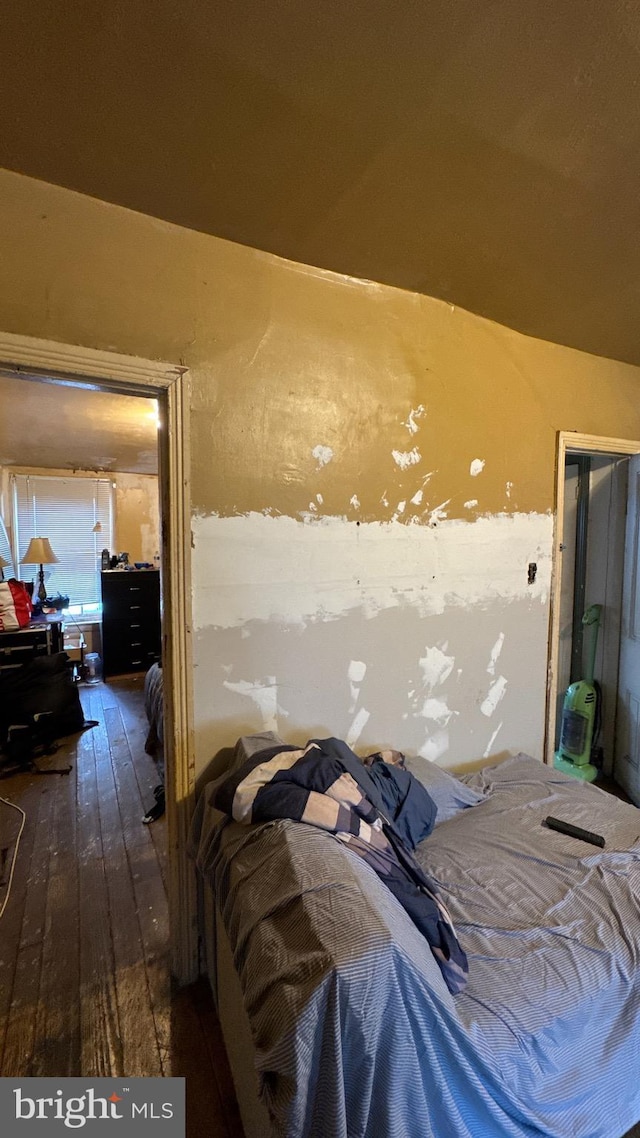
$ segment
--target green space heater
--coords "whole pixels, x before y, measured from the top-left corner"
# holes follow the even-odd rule
[[[587,672],[583,679],[570,684],[564,697],[559,749],[555,754],[554,767],[559,770],[589,782],[594,781],[598,773],[597,769],[591,762],[594,731],[599,713],[599,690],[594,681],[594,674],[598,632],[602,606],[595,604],[586,609],[581,623],[591,629],[591,640]]]

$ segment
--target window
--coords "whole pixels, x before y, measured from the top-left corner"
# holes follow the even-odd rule
[[[102,548],[113,548],[113,487],[110,479],[13,474],[12,478],[15,546],[19,563],[26,552],[30,539],[36,536],[47,537],[59,562],[43,567],[48,596],[62,595],[70,597],[69,611],[75,614],[99,612],[101,607],[100,556]],[[23,566],[20,575],[37,583],[39,566]]]

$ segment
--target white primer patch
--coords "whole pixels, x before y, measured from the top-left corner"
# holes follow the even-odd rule
[[[360,501],[355,493],[350,500],[350,505],[356,510],[360,508]]]
[[[491,686],[487,695],[480,708],[483,715],[490,717],[495,711],[498,704],[504,696],[507,685],[507,681],[505,677],[500,675]]]
[[[417,753],[422,757],[432,762],[436,762],[449,751],[449,732],[444,727],[443,729],[431,735],[419,749]]]
[[[429,512],[429,525],[433,525],[443,521],[447,518],[447,512],[445,508],[449,503],[451,499],[448,499]]]
[[[470,465],[470,475],[473,477],[477,477],[483,470],[485,466],[485,460],[481,459],[474,459]]]
[[[448,723],[454,713],[448,706],[445,700],[432,697],[426,700],[423,705],[421,712],[419,713],[422,718],[444,725]]]
[[[312,449],[311,454],[316,460],[319,467],[321,467],[329,463],[334,457],[334,451],[329,447],[318,444]]]
[[[419,506],[422,502],[423,498],[423,492],[420,488],[410,500],[412,504]]]
[[[317,493],[316,496],[316,500],[318,504],[322,505],[323,503],[323,496],[321,493]]]
[[[352,747],[356,744],[370,717],[370,713],[365,709],[361,708],[354,718],[349,729],[345,740],[348,746]]]
[[[503,514],[469,520],[448,519],[436,527],[392,521],[355,523],[343,517],[309,515],[308,521],[284,515],[270,516],[257,512],[229,517],[195,516],[192,520],[193,547],[193,629],[240,627],[253,620],[301,624],[311,620],[332,620],[358,609],[368,618],[388,609],[409,607],[420,617],[442,613],[449,607],[469,608],[499,600],[505,602],[524,599],[546,605],[550,586],[553,521],[551,514]],[[538,565],[537,581],[529,587],[522,567],[534,559]]]
[[[407,421],[403,425],[408,429],[411,434],[415,434],[419,429],[419,424],[415,421],[426,414],[426,409],[421,403],[417,408],[410,411]]]
[[[506,486],[506,495],[507,499],[510,499],[513,486],[513,482],[509,481],[507,481]]]
[[[351,660],[348,669],[348,677],[351,683],[361,683],[367,671],[367,665],[363,661]]]
[[[350,713],[354,711],[360,692],[360,685],[366,673],[367,665],[361,661],[351,660],[348,669],[348,676],[350,687],[351,704],[349,708]]]
[[[503,722],[502,720],[491,736],[488,743],[486,748],[483,754],[483,758],[488,758],[491,753],[492,749],[494,743],[496,738],[503,726]]]
[[[277,698],[277,684],[275,676],[268,676],[264,681],[239,681],[235,682],[224,680],[223,685],[226,689],[249,698],[258,708],[262,717],[262,730],[278,732],[278,712],[286,718],[288,714],[278,707]]]
[[[397,465],[403,470],[407,469],[411,466],[420,462],[422,457],[416,446],[410,452],[401,452],[396,450],[392,450],[392,456]]]
[[[423,674],[423,686],[431,693],[435,687],[443,684],[452,672],[455,662],[455,658],[447,655],[438,646],[426,648],[425,656],[419,659],[419,665]]]
[[[493,647],[491,652],[489,665],[487,667],[487,672],[492,675],[495,675],[496,664],[503,648],[505,637],[502,631]]]
[[[464,508],[468,509],[472,509],[478,505],[478,499],[471,499],[464,502]]]

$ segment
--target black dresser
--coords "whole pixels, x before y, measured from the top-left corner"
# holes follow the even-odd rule
[[[158,570],[115,570],[101,572],[102,592],[102,629],[103,677],[147,671],[152,664],[160,659],[161,644],[160,575]]]

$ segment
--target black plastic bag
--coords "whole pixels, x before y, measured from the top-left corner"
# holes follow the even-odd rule
[[[53,737],[68,735],[84,729],[85,722],[78,689],[72,678],[69,657],[64,651],[53,655],[39,656],[13,670],[7,669],[0,673],[0,743],[6,742],[10,727],[24,725],[33,726],[37,721],[38,716],[46,716],[48,734]]]

